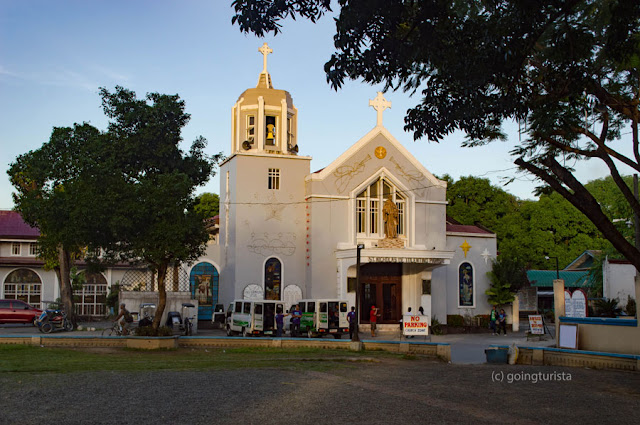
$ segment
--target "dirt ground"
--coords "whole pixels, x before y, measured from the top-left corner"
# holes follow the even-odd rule
[[[456,365],[418,358],[414,360],[390,358],[374,362],[351,362],[326,371],[292,369],[284,365],[257,369],[250,366],[237,370],[211,371],[101,372],[61,374],[6,373],[0,376],[0,424],[145,424],[287,424],[427,424],[432,423],[499,424],[594,423],[637,424],[640,405],[640,373],[557,367],[531,367],[500,365]]]

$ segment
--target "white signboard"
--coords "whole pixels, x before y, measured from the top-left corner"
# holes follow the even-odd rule
[[[409,335],[413,336],[418,335],[428,335],[428,316],[422,315],[403,315],[403,335]]]
[[[573,292],[571,299],[572,309],[573,317],[579,318],[583,318],[587,317],[587,299],[586,294],[582,289],[578,289]]]
[[[573,317],[573,306],[572,301],[571,292],[565,289],[564,294],[565,314],[566,317]]]
[[[541,335],[544,334],[544,329],[542,315],[529,315],[529,321],[531,334],[537,334]]]
[[[587,299],[586,294],[582,289],[577,289],[572,294],[567,290],[565,290],[565,316],[568,317],[584,318],[587,317]]]
[[[572,324],[560,324],[559,333],[559,348],[578,349],[578,325]]]

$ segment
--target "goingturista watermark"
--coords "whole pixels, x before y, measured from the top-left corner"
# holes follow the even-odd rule
[[[565,372],[526,372],[522,371],[516,372],[492,371],[491,376],[492,382],[505,382],[510,384],[516,382],[529,382],[535,384],[539,382],[554,382],[571,381],[572,379],[571,373]]]

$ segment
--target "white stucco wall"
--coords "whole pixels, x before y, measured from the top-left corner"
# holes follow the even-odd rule
[[[636,270],[634,266],[630,264],[614,262],[610,262],[607,258],[603,264],[603,296],[610,299],[616,298],[619,300],[619,304],[623,309],[626,305],[629,297],[634,297],[635,292],[634,281],[636,274]]]

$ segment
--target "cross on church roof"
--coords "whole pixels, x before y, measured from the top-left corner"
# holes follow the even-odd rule
[[[384,97],[382,92],[378,92],[376,98],[372,100],[369,100],[369,106],[372,106],[377,112],[377,126],[382,126],[383,111],[388,108],[391,108],[391,102],[387,101]]]
[[[267,43],[265,42],[262,47],[258,49],[261,54],[262,52],[263,56],[263,68],[262,73],[267,73],[267,55],[273,52],[273,50],[269,47]]]

